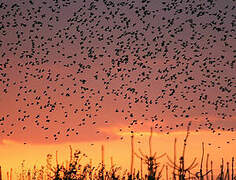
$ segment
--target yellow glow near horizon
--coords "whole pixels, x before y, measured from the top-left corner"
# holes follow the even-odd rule
[[[50,144],[46,145],[40,144],[35,145],[33,144],[22,144],[14,141],[3,139],[0,148],[0,155],[3,174],[5,176],[7,171],[13,168],[13,174],[20,170],[21,162],[25,159],[25,169],[32,169],[35,164],[38,168],[42,165],[46,165],[46,154],[52,154],[54,158],[54,164],[56,151],[58,151],[58,160],[60,164],[69,159],[69,145],[72,145],[73,150],[78,149],[83,153],[85,153],[88,157],[83,159],[81,163],[85,164],[89,163],[91,158],[94,166],[97,166],[101,161],[101,145],[103,144],[105,148],[105,164],[108,169],[111,163],[111,157],[113,157],[113,161],[115,165],[120,166],[124,169],[130,169],[131,150],[130,143],[130,134],[127,132],[118,132],[124,136],[124,140],[104,141],[94,142],[72,143]],[[187,166],[196,156],[198,162],[200,161],[201,153],[201,149],[202,142],[205,142],[210,139],[212,144],[210,147],[206,142],[205,144],[205,159],[208,152],[210,154],[210,158],[214,163],[214,168],[218,169],[221,162],[221,158],[224,158],[225,162],[230,162],[232,157],[236,157],[235,151],[236,145],[233,141],[228,144],[225,141],[225,137],[231,138],[235,138],[235,134],[231,132],[228,132],[221,136],[217,136],[204,130],[203,132],[199,133],[190,132],[189,138],[187,142],[186,153],[186,162]],[[183,140],[186,136],[186,132],[183,131],[179,132],[168,134],[153,133],[152,144],[152,152],[157,152],[157,156],[165,152],[171,159],[173,155],[174,138],[177,137],[177,157],[180,157],[183,149]],[[149,150],[148,141],[150,133],[148,132],[142,132],[143,136],[141,139],[139,134],[135,134],[134,138],[134,142],[135,153],[140,154],[138,148],[145,154],[149,155]],[[140,161],[135,155],[134,164],[134,168],[139,169],[140,165]],[[159,161],[163,164],[169,161],[164,157]],[[221,149],[217,147],[221,145]],[[199,169],[199,165],[195,170]]]

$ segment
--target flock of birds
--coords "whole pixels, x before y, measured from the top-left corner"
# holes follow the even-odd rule
[[[150,124],[158,131],[169,133],[185,127],[191,120],[196,131],[207,129],[219,135],[224,131],[234,132],[235,124],[235,107],[236,102],[235,79],[236,46],[235,35],[236,18],[235,13],[235,1],[205,0],[198,1],[190,0],[165,0],[161,1],[149,0],[119,0],[115,1],[105,0],[64,0],[42,1],[25,0],[21,1],[7,0],[0,2],[0,131],[0,137],[22,135],[26,140],[35,131],[44,138],[50,140],[57,140],[63,136],[78,135],[78,138],[89,130],[101,135],[101,128],[121,125],[120,132],[127,128],[132,132]],[[227,140],[228,144],[235,139]],[[24,136],[26,130],[30,134]],[[109,135],[104,138],[109,140]]]

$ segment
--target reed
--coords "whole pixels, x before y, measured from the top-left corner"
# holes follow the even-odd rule
[[[13,170],[11,167],[10,172],[10,180],[12,180]]]
[[[99,174],[99,178],[102,180],[104,180],[104,172],[105,168],[104,159],[104,145],[102,145],[101,148],[101,153],[102,159],[101,166],[102,164]]]
[[[221,171],[219,176],[220,180],[223,180],[224,176],[224,159],[222,157],[222,162],[220,166],[220,169]]]
[[[130,172],[131,177],[133,173],[133,169],[134,157],[134,137],[132,134],[131,139],[131,159]]]
[[[224,179],[226,180],[230,180],[229,169],[229,162],[227,162],[226,167],[227,167],[226,172]]]
[[[231,178],[232,180],[236,179],[236,177],[234,177],[234,157],[232,157],[232,167]]]
[[[166,155],[166,153],[164,153],[161,155],[157,157],[156,155],[156,151],[153,155],[152,152],[152,135],[153,131],[152,130],[152,126],[150,130],[149,145],[149,155],[146,155],[142,153],[141,149],[139,149],[140,154],[139,156],[136,152],[135,154],[139,159],[144,160],[144,161],[147,166],[148,173],[147,176],[148,180],[153,180],[162,178],[161,177],[162,171],[164,167],[164,164],[158,173],[157,170],[158,166],[159,168],[160,162],[159,164],[158,160]]]
[[[196,173],[196,177],[201,180],[204,180],[205,175],[208,179],[208,175],[211,171],[212,170],[208,171],[208,162],[209,154],[207,154],[207,161],[206,165],[207,163],[206,167],[207,165],[206,169],[206,173],[204,175],[203,170],[203,166],[204,152],[205,152],[204,149],[204,144],[202,141],[202,153],[200,165],[200,169],[199,172]]]
[[[168,166],[166,164],[166,180],[170,179],[168,177]]]
[[[211,161],[211,180],[213,180],[214,175],[213,174],[213,161]]]
[[[31,180],[31,174],[29,169],[27,175],[27,180]]]
[[[209,153],[207,153],[206,164],[206,172],[208,172],[208,167],[209,157]],[[209,176],[207,175],[210,173],[207,173],[206,176],[206,180],[209,180]]]
[[[176,146],[177,140],[175,137],[174,144],[174,162],[173,166],[174,164],[173,173],[173,179],[176,180]]]
[[[177,175],[179,180],[191,179],[195,177],[191,177],[190,175],[195,175],[189,171],[195,168],[198,164],[196,161],[196,158],[194,158],[194,159],[190,165],[186,168],[185,163],[185,154],[187,143],[188,138],[190,133],[190,130],[191,122],[189,122],[187,128],[187,132],[185,137],[184,142],[183,148],[182,155],[179,159],[179,165],[177,165],[177,163],[172,161],[170,157],[167,154],[167,157],[170,163],[167,163],[168,165],[174,169],[176,169],[178,173],[177,173],[176,175],[173,169],[174,174],[174,178],[175,180],[176,176]],[[174,159],[175,157],[175,153],[176,153],[174,148]],[[188,172],[189,176],[187,178],[186,176]],[[176,143],[176,140],[175,141]]]
[[[131,159],[130,170],[122,170],[122,168],[115,165],[113,161],[113,157],[110,158],[111,168],[109,169],[105,166],[104,157],[104,145],[101,146],[101,161],[97,167],[92,165],[92,159],[89,159],[88,163],[84,165],[81,164],[81,159],[87,156],[78,150],[73,151],[72,147],[69,146],[70,151],[68,161],[60,163],[58,161],[58,151],[53,155],[49,153],[46,157],[46,165],[39,167],[34,166],[32,169],[26,169],[24,165],[24,160],[21,164],[20,170],[16,180],[158,180],[162,179],[185,180],[190,179],[209,180],[235,180],[236,178],[234,174],[234,156],[232,158],[230,167],[230,162],[226,162],[226,165],[224,169],[224,161],[223,157],[220,166],[220,172],[215,179],[213,172],[213,161],[209,161],[209,152],[206,157],[206,169],[204,173],[204,167],[205,147],[203,142],[202,145],[202,152],[199,164],[199,170],[194,172],[193,169],[197,166],[196,157],[187,167],[185,161],[186,153],[185,153],[188,142],[190,127],[190,123],[186,135],[184,139],[183,150],[178,163],[177,160],[176,150],[177,138],[174,139],[174,147],[173,162],[167,154],[168,163],[162,165],[158,160],[166,155],[166,153],[157,156],[157,153],[152,151],[152,140],[153,132],[151,127],[150,131],[149,142],[148,141],[149,148],[149,152],[145,155],[140,148],[138,153],[135,152],[134,143],[134,135],[131,136]],[[134,155],[140,159],[140,168],[136,169],[134,167]],[[12,169],[6,173],[6,180],[13,180]],[[0,165],[0,180],[2,180],[2,170]],[[143,165],[148,168],[145,174],[143,170]],[[165,171],[164,177],[162,177],[163,171]]]
[[[0,180],[2,180],[2,170],[0,165]]]

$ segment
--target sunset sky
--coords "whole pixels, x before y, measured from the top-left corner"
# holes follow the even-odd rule
[[[190,0],[143,0],[125,1],[86,0],[80,1],[72,0],[44,1],[24,0],[18,1],[10,0],[2,0],[0,6],[0,164],[5,172],[11,168],[18,169],[22,161],[26,159],[26,166],[31,167],[35,164],[45,164],[46,155],[58,151],[61,162],[65,161],[68,157],[69,144],[75,149],[79,149],[88,155],[87,162],[91,158],[96,163],[101,162],[101,144],[105,145],[106,161],[108,166],[112,155],[115,162],[125,168],[130,168],[130,136],[134,135],[136,153],[140,147],[143,151],[148,152],[148,142],[150,127],[153,127],[153,150],[161,154],[165,152],[172,158],[174,138],[178,139],[178,153],[182,152],[183,142],[186,132],[187,126],[191,121],[190,134],[187,149],[187,161],[191,162],[194,157],[200,158],[201,154],[201,143],[205,143],[206,152],[210,153],[210,157],[215,163],[218,168],[223,156],[227,162],[235,155],[236,141],[236,119],[235,106],[236,102],[235,37],[235,2],[231,0],[226,1],[214,0],[202,0],[196,1]],[[168,161],[165,156],[161,161],[164,163]],[[135,162],[135,166],[139,167],[139,162]]]

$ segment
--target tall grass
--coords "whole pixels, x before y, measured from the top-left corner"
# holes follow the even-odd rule
[[[158,159],[159,159],[166,155],[166,153],[163,154],[159,156],[156,155],[156,151],[153,155],[152,150],[152,127],[150,131],[149,144],[149,155],[145,155],[141,150],[142,149],[139,149],[140,155],[139,155],[136,153],[135,153],[137,157],[141,159],[141,164],[144,159],[144,161],[147,166],[148,174],[144,177],[146,177],[150,180],[160,179],[161,177],[162,172],[164,167],[164,164],[158,173],[157,169],[160,165],[159,161],[158,163]],[[143,178],[141,174],[141,179]]]
[[[187,141],[190,133],[190,129],[191,123],[189,123],[187,127],[187,132],[185,137],[184,142],[183,148],[182,155],[179,159],[179,164],[176,163],[176,144],[177,140],[175,138],[174,149],[174,161],[172,161],[170,157],[167,154],[167,157],[170,163],[167,163],[169,166],[173,168],[173,179],[176,179],[177,176],[179,180],[191,179],[195,178],[193,173],[191,173],[191,170],[195,168],[198,164],[196,161],[196,159],[195,157],[191,164],[190,165],[186,167],[185,160],[185,153],[187,145]],[[177,174],[176,172],[177,170]],[[197,176],[196,178],[198,178]]]
[[[149,154],[144,154],[140,148],[137,153],[135,152],[134,141],[134,135],[131,136],[131,157],[130,170],[123,169],[119,166],[115,166],[111,156],[111,165],[109,169],[106,167],[104,162],[105,154],[104,145],[101,146],[101,161],[98,166],[92,166],[92,161],[90,158],[90,163],[82,165],[81,160],[87,156],[79,150],[73,151],[72,147],[69,145],[70,152],[69,157],[69,161],[59,164],[58,161],[58,153],[56,150],[55,159],[55,164],[53,161],[54,156],[52,154],[48,154],[46,158],[46,165],[39,167],[34,166],[32,169],[26,169],[24,165],[24,160],[21,164],[20,170],[17,174],[17,180],[121,180],[158,180],[162,179],[183,180],[192,179],[205,180],[213,180],[214,178],[218,180],[236,180],[236,176],[234,174],[234,158],[232,156],[231,165],[229,161],[225,163],[223,157],[220,166],[220,173],[214,177],[213,168],[213,161],[210,161],[210,169],[209,166],[209,154],[207,152],[205,168],[205,173],[203,170],[203,164],[205,153],[204,143],[202,143],[202,152],[200,162],[197,162],[197,158],[194,158],[192,162],[188,165],[185,162],[185,152],[187,147],[191,124],[188,124],[187,131],[184,141],[182,154],[177,162],[177,148],[176,150],[177,139],[174,140],[174,149],[173,160],[165,153],[158,156],[157,153],[152,151],[152,128],[150,129],[149,146]],[[135,156],[139,159],[140,165],[139,169],[134,169],[134,160]],[[166,156],[169,162],[161,164],[159,160],[164,157]],[[7,180],[12,180],[12,168],[7,174]],[[0,180],[3,180],[2,175],[2,170],[0,165]],[[194,170],[199,163],[199,170]],[[145,166],[147,170],[145,174],[143,170]],[[171,172],[171,176],[169,176],[169,171]],[[163,171],[165,171],[165,176],[163,172]]]
[[[2,174],[1,165],[0,168],[0,180],[2,180]]]

